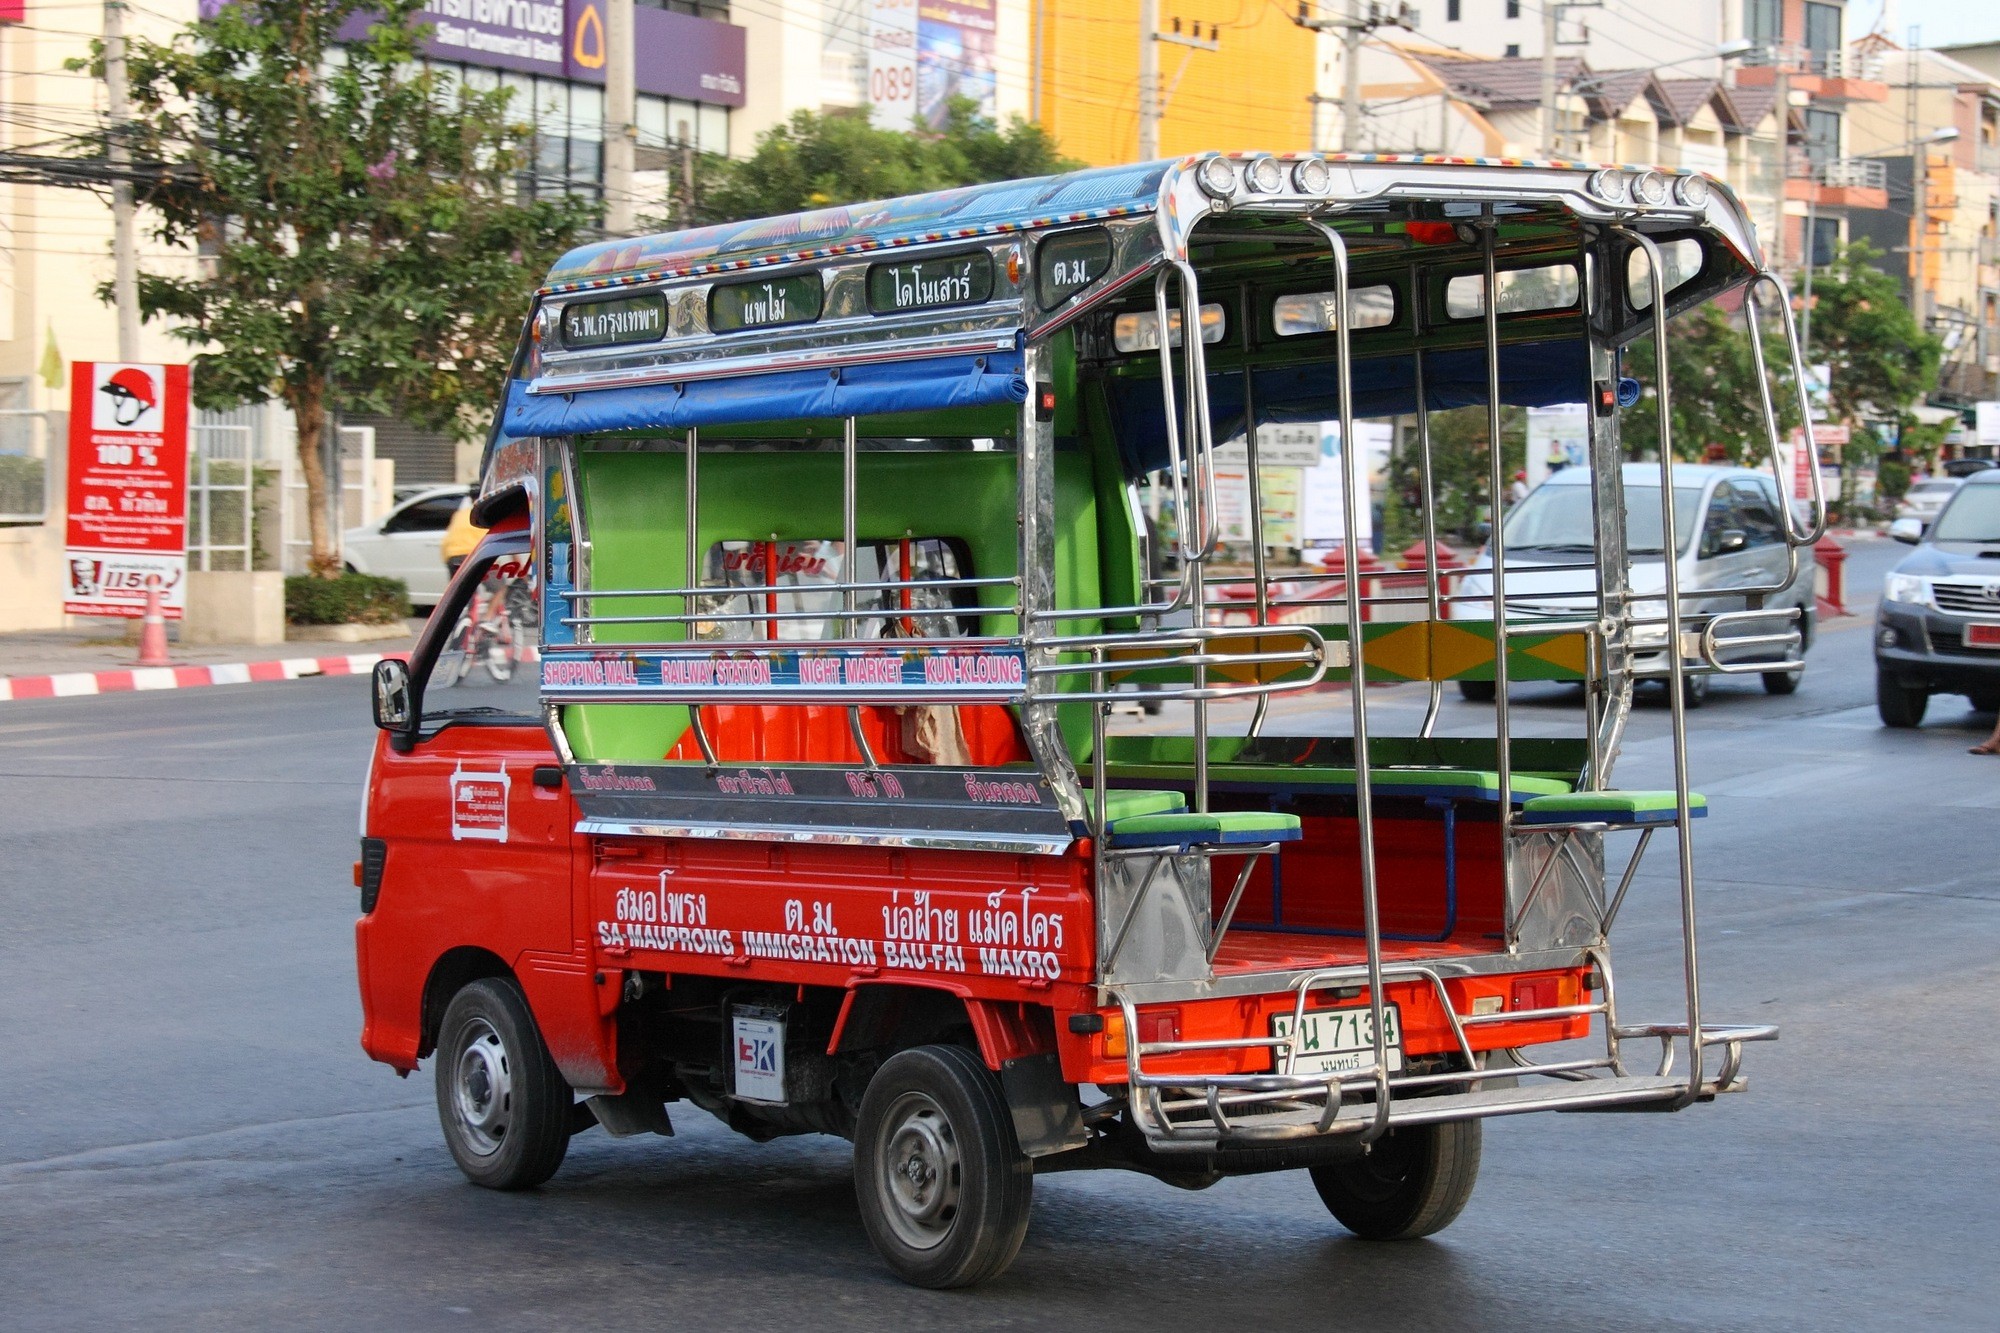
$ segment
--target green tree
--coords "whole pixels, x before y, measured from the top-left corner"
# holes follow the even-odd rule
[[[1923,330],[1902,298],[1897,280],[1874,265],[1882,254],[1864,240],[1841,246],[1832,264],[1813,273],[1809,343],[1804,354],[1807,364],[1828,364],[1830,416],[1835,421],[1856,421],[1868,416],[1896,417],[1935,388],[1943,349],[1941,341]],[[1804,302],[1802,276],[1797,289],[1799,304]]]
[[[944,128],[937,132],[901,132],[871,126],[865,111],[801,112],[759,136],[752,156],[739,162],[710,156],[699,167],[692,211],[673,221],[676,226],[754,218],[1000,180],[1035,177],[1074,169],[1082,165],[1060,156],[1046,132],[1015,117],[1002,128],[978,116],[969,102],[954,103]]]
[[[1701,461],[1717,445],[1731,463],[1768,466],[1768,432],[1757,387],[1755,354],[1741,309],[1730,313],[1712,302],[1675,318],[1668,326],[1669,418],[1676,458]],[[1621,439],[1628,458],[1658,457],[1658,422],[1654,342],[1649,336],[1634,341],[1624,353],[1624,373],[1639,380],[1644,394],[1639,404],[1621,414]],[[1782,437],[1797,424],[1796,393],[1786,370],[1783,335],[1774,325],[1764,328],[1764,349],[1773,403]]]
[[[1489,417],[1485,406],[1472,406],[1431,413],[1429,428],[1436,533],[1441,541],[1478,542],[1480,524],[1490,519],[1490,480]],[[1386,476],[1388,494],[1384,498],[1385,549],[1421,536],[1421,470],[1413,431],[1391,456]],[[1526,409],[1503,405],[1501,412],[1502,466],[1503,484],[1526,465]]]
[[[396,412],[427,426],[465,428],[498,399],[531,290],[589,215],[581,201],[518,199],[514,174],[526,164],[529,128],[508,121],[505,92],[479,92],[443,78],[418,64],[413,22],[424,0],[369,0],[378,21],[363,41],[336,50],[334,38],[361,0],[238,0],[162,42],[135,40],[129,46],[133,156],[166,164],[171,183],[148,196],[162,241],[202,251],[200,266],[141,275],[141,306],[147,317],[174,321],[173,333],[193,346],[195,400],[206,408],[280,399],[296,417],[300,461],[309,492],[313,573],[338,573],[321,447],[332,409]]]

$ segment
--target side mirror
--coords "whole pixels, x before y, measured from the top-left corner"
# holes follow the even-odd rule
[[[1725,529],[1718,534],[1717,547],[1718,554],[1727,554],[1742,550],[1747,546],[1747,534],[1741,529]]]
[[[1916,545],[1921,541],[1924,531],[1924,526],[1921,520],[1914,518],[1902,518],[1894,521],[1889,527],[1889,536],[1894,540],[1905,544]]]
[[[404,733],[414,730],[415,718],[408,664],[400,659],[384,659],[375,664],[372,675],[372,699],[375,725],[382,730]]]

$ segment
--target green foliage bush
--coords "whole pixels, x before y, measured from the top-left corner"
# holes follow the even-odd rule
[[[319,625],[353,623],[392,625],[411,614],[406,585],[401,580],[347,572],[335,578],[321,578],[309,575],[289,576],[285,582],[286,615],[290,624]]]

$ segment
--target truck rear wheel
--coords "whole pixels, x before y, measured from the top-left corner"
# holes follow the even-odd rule
[[[524,997],[511,980],[488,978],[469,983],[453,997],[441,1025],[435,1072],[437,1104],[446,1142],[460,1170],[475,1184],[503,1191],[530,1188],[550,1179],[565,1158],[570,1130],[572,1093],[545,1047]]]
[[[1440,1231],[1457,1218],[1473,1192],[1481,1159],[1482,1121],[1471,1120],[1393,1128],[1362,1157],[1309,1168],[1314,1186],[1331,1213],[1348,1230],[1365,1239],[1386,1241],[1416,1239]]]
[[[871,1079],[861,1105],[856,1133],[855,1180],[862,1219],[876,1249],[900,1278],[930,1289],[970,1286],[998,1275],[1013,1261],[1023,1241],[1029,1219],[1033,1168],[1020,1150],[999,1081],[974,1053],[955,1046],[932,1045],[901,1052],[885,1063]]]

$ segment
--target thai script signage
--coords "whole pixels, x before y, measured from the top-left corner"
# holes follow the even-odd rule
[[[549,698],[614,696],[623,693],[718,699],[795,694],[890,698],[901,692],[1003,701],[1020,697],[1026,689],[1025,656],[1017,650],[908,644],[890,648],[821,648],[748,652],[712,651],[645,652],[598,649],[582,653],[549,651],[542,664],[542,693]]]
[[[429,58],[603,85],[608,57],[605,0],[428,0],[417,20],[432,30],[420,44],[421,53]],[[747,63],[744,28],[642,5],[634,13],[636,91],[641,93],[734,107],[743,106]],[[362,12],[347,19],[335,37],[340,42],[359,42],[376,17]],[[223,0],[201,0],[200,13],[209,18],[221,9]],[[528,110],[517,96],[514,112],[522,115]]]
[[[166,617],[180,619],[185,597],[189,371],[187,365],[73,363],[69,439],[64,611],[69,614],[134,618],[144,614],[148,588],[158,587]]]
[[[991,256],[984,252],[895,264],[881,264],[870,267],[867,280],[869,308],[873,313],[884,314],[983,303],[991,299],[993,286],[993,265]]]
[[[573,302],[564,308],[562,314],[562,346],[567,349],[590,348],[657,341],[663,336],[666,326],[666,302],[663,294],[654,293],[632,297]]]
[[[1049,236],[1040,244],[1037,255],[1037,296],[1043,308],[1052,309],[1096,282],[1109,268],[1113,251],[1109,233],[1105,228],[1088,228]]]
[[[805,274],[718,285],[711,289],[709,300],[709,324],[713,332],[727,332],[813,322],[819,318],[824,303],[824,286],[817,275]]]
[[[882,129],[908,130],[914,126],[917,97],[917,69],[916,64],[918,25],[917,0],[866,0],[868,75],[868,97],[873,123]]]

